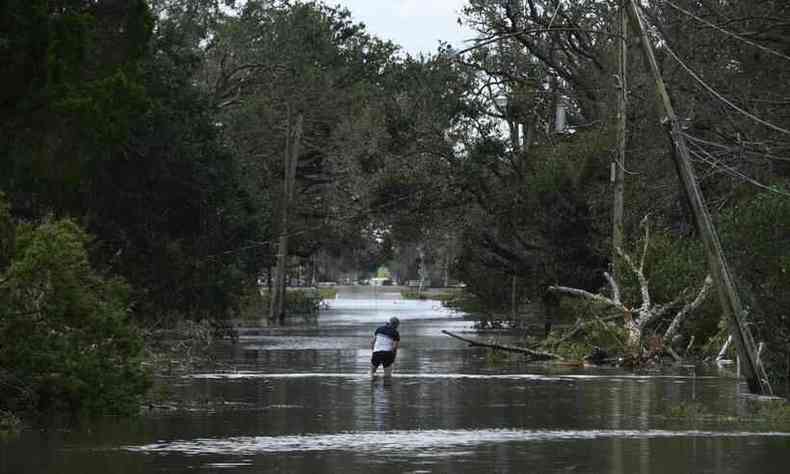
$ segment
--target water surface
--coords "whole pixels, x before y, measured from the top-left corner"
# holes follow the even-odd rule
[[[471,323],[429,301],[404,301],[391,291],[356,290],[342,293],[315,323],[245,330],[238,345],[224,344],[216,350],[223,370],[208,369],[160,381],[186,402],[186,409],[150,412],[132,420],[105,420],[70,429],[27,431],[17,440],[0,444],[0,472],[85,474],[218,472],[225,473],[291,472],[474,473],[666,473],[786,473],[790,450],[790,433],[752,426],[748,429],[725,419],[745,413],[755,401],[739,395],[737,381],[690,366],[664,373],[633,373],[611,368],[571,368],[523,362],[516,357],[492,368],[487,362],[486,349],[470,348],[440,332],[448,330],[472,336]],[[375,327],[394,315],[401,319],[402,345],[391,380],[369,377],[370,337]],[[674,406],[693,402],[722,417],[697,422],[666,416]]]

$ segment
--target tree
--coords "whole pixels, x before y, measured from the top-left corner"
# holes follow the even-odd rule
[[[13,252],[7,265],[0,269],[0,388],[2,409],[20,410],[53,408],[96,413],[136,413],[140,398],[148,386],[147,377],[140,363],[142,340],[129,318],[128,287],[119,279],[100,277],[91,266],[86,249],[89,237],[70,220],[47,220],[41,224],[17,226],[12,244]],[[4,202],[0,201],[0,219],[3,227],[8,228],[10,218]],[[4,248],[9,247],[8,234],[1,239]]]

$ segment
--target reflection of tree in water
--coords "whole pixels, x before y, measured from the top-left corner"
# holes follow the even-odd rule
[[[392,429],[392,416],[393,412],[392,399],[392,382],[391,378],[384,378],[374,377],[372,382],[371,399],[373,419],[376,430],[383,431]]]

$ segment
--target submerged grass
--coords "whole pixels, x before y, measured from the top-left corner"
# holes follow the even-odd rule
[[[722,422],[733,423],[739,426],[768,426],[773,429],[790,430],[790,403],[782,399],[777,400],[761,401],[753,412],[740,415],[730,415],[713,413],[703,404],[695,402],[683,402],[668,409],[664,417],[668,418],[696,422]]]
[[[420,292],[416,289],[409,288],[410,289],[401,290],[400,294],[403,299],[416,300],[436,300],[445,303],[457,297],[460,292],[460,289],[442,289],[440,290],[426,289]]]

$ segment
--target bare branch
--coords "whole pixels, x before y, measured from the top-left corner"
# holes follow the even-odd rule
[[[680,325],[689,313],[693,311],[704,302],[713,284],[712,276],[708,275],[705,279],[703,285],[694,300],[683,307],[676,315],[664,335],[664,339],[668,345],[671,339],[679,329]]]
[[[619,287],[617,283],[613,278],[608,272],[604,272],[604,275],[612,290],[613,301],[618,304],[622,304],[621,301],[621,295]]]
[[[642,299],[642,304],[639,311],[642,313],[647,314],[649,310],[651,301],[648,286],[648,282],[643,272],[636,265],[631,257],[618,247],[616,250],[618,253],[626,262],[631,270],[635,273],[639,282]]]
[[[468,343],[471,347],[486,347],[492,349],[526,354],[538,359],[562,359],[561,357],[555,354],[547,352],[537,351],[529,348],[481,342],[459,336],[446,330],[442,330],[442,333]]]
[[[585,290],[561,286],[550,286],[547,290],[571,295],[603,303],[616,308],[624,312],[629,312],[632,311],[620,302],[618,302],[599,294],[594,294]]]

